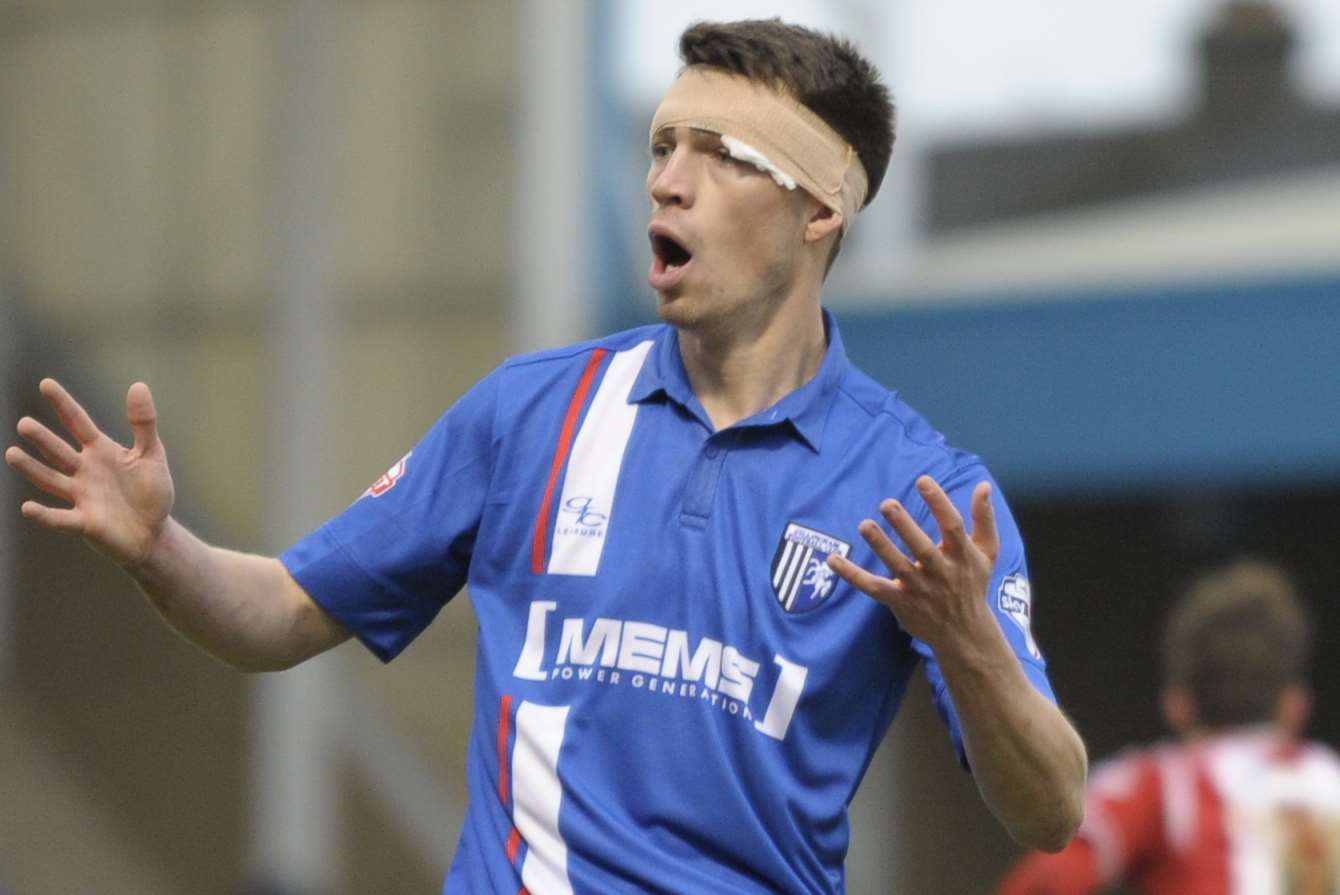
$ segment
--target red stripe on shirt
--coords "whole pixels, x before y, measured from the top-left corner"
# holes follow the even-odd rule
[[[1227,828],[1227,818],[1223,799],[1202,760],[1196,770],[1195,792],[1198,824],[1191,848],[1184,858],[1185,866],[1196,870],[1182,881],[1177,891],[1186,895],[1216,895],[1233,892],[1231,868],[1232,849]]]
[[[506,852],[509,863],[515,863],[516,858],[521,842],[521,837],[518,829],[514,825],[510,832],[506,845]]]
[[[598,348],[593,351],[567,409],[556,447],[547,483],[535,528],[532,553],[532,572],[537,575],[544,573],[548,523],[552,508],[553,494],[560,473],[566,461],[574,436],[578,417],[585,401],[598,366],[608,352]]]
[[[498,778],[499,782],[499,796],[502,803],[505,808],[509,806],[508,750],[509,730],[512,695],[503,695],[501,699],[499,725],[497,739],[499,766]]]
[[[499,796],[504,808],[510,808],[508,747],[510,735],[510,719],[512,700],[512,695],[502,695],[501,700],[499,725],[497,737],[497,744],[499,759]],[[506,852],[509,863],[514,863],[521,843],[521,837],[518,829],[513,824],[506,842]]]

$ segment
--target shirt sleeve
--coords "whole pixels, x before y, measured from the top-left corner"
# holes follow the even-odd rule
[[[971,496],[978,483],[984,480],[992,483],[992,500],[1000,547],[994,571],[986,592],[986,598],[1011,648],[1033,686],[1054,704],[1056,699],[1045,671],[1045,660],[1033,637],[1031,628],[1032,608],[1031,593],[1024,548],[1018,528],[998,486],[982,466],[973,465],[940,483],[971,528]],[[924,659],[927,678],[931,686],[937,710],[946,726],[961,763],[967,765],[960,724],[948,687],[933,652],[928,645],[914,639],[913,647]],[[917,521],[932,539],[938,541],[940,537],[938,526],[927,508]]]
[[[388,662],[409,644],[464,585],[493,470],[494,417],[500,372],[496,371],[465,394],[410,451],[345,510],[281,554],[280,559],[293,577],[323,609],[346,626],[379,658]]]

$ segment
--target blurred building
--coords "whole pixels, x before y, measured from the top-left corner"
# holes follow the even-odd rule
[[[41,375],[65,381],[114,436],[128,438],[121,401],[128,383],[142,378],[153,387],[177,487],[179,518],[208,539],[243,549],[276,550],[353,499],[412,444],[453,400],[511,349],[511,230],[516,204],[512,138],[518,89],[515,4],[405,0],[363,3],[115,0],[0,3],[0,333],[6,427],[22,412],[52,420],[35,393]],[[464,782],[474,631],[466,600],[457,600],[423,641],[387,671],[352,646],[339,651],[312,698],[332,696],[318,726],[285,746],[296,767],[263,758],[276,738],[258,705],[274,705],[273,676],[243,677],[202,656],[164,628],[127,580],[78,543],[20,524],[3,545],[0,672],[0,888],[26,894],[79,892],[235,895],[250,886],[313,892],[435,891],[454,845]],[[306,808],[313,830],[296,829],[264,787],[321,769],[321,799]],[[0,484],[7,521],[26,489],[6,474]],[[273,870],[275,848],[309,853],[292,873]],[[309,373],[320,387],[292,385]]]
[[[1276,5],[1260,2],[1236,2],[1223,5],[1196,45],[1200,90],[1191,116],[1170,126],[1139,125],[1108,133],[1081,132],[1040,134],[1032,138],[973,142],[940,147],[929,158],[927,225],[932,233],[1134,197],[1227,183],[1340,163],[1340,108],[1312,107],[1298,92],[1291,78],[1291,57],[1298,39]]]
[[[1130,743],[1160,737],[1156,635],[1169,599],[1201,567],[1244,552],[1275,558],[1297,573],[1317,615],[1323,657],[1340,632],[1340,611],[1330,597],[1340,573],[1333,545],[1340,531],[1340,240],[1340,108],[1311,107],[1294,91],[1289,57],[1298,39],[1273,4],[1224,3],[1194,44],[1200,71],[1199,100],[1188,119],[1169,125],[1134,125],[1115,132],[1056,132],[943,146],[930,154],[926,244],[890,311],[870,301],[848,313],[848,351],[929,414],[954,440],[982,453],[1007,491],[1029,548],[1037,632],[1062,706],[1076,721],[1095,761]],[[905,796],[931,809],[897,841],[890,873],[909,891],[987,891],[1015,850],[939,750],[935,719],[911,699],[897,727],[896,778]],[[1318,708],[1312,734],[1332,743],[1340,742],[1340,688],[1319,662],[1314,672]],[[949,860],[945,842],[974,841],[973,855]]]

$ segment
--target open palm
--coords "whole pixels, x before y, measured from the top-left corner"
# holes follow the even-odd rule
[[[124,566],[132,566],[144,560],[161,532],[172,508],[174,492],[162,441],[158,438],[154,405],[148,386],[135,382],[127,393],[126,412],[135,439],[127,449],[98,429],[86,411],[53,379],[43,379],[38,390],[54,408],[65,430],[76,440],[74,446],[35,419],[26,416],[18,422],[17,432],[40,453],[40,460],[18,447],[7,448],[4,459],[36,487],[70,506],[48,506],[33,500],[25,501],[20,508],[25,517],[51,529],[84,537],[93,547]]]

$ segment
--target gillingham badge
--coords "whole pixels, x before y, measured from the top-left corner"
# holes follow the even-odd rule
[[[847,558],[851,549],[850,544],[821,532],[792,522],[787,525],[778,545],[771,567],[771,586],[781,606],[789,613],[802,613],[810,611],[821,605],[834,589],[837,577],[827,565],[826,560],[831,553]]]

